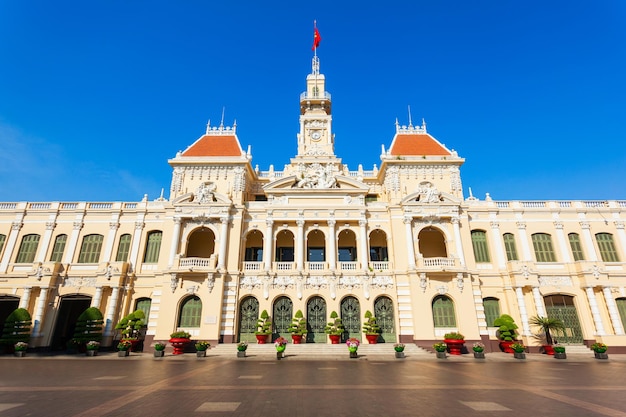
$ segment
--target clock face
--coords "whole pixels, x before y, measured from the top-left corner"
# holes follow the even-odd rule
[[[311,133],[311,138],[314,140],[319,140],[321,137],[321,131],[317,130],[316,130]]]

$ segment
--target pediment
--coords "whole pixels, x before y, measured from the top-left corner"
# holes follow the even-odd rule
[[[462,201],[453,195],[445,192],[439,191],[430,181],[422,181],[419,185],[416,191],[406,196],[401,203],[403,205],[439,205],[437,204],[456,205],[461,204]]]
[[[295,175],[280,178],[262,187],[267,194],[284,194],[319,193],[344,194],[347,192],[351,194],[365,194],[369,191],[369,187],[363,183],[350,177],[339,175],[335,175],[329,179],[321,179],[306,177],[299,177]]]

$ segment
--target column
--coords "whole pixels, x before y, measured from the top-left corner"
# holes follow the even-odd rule
[[[520,239],[522,250],[522,261],[532,262],[533,260],[529,244],[528,236],[526,232],[526,223],[521,221],[517,223],[518,232],[520,235]]]
[[[610,286],[603,287],[603,292],[612,324],[616,335],[625,335],[623,324],[620,317]]]
[[[336,220],[330,219],[328,222],[329,229],[328,244],[328,261],[330,270],[335,270],[336,268],[337,251],[336,246],[336,234],[335,230]]]
[[[580,222],[582,230],[583,239],[585,247],[585,252],[589,261],[598,261],[598,258],[590,229],[590,223],[585,221]]]
[[[112,325],[115,313],[117,308],[117,304],[119,295],[119,287],[115,286],[116,287],[112,287],[112,292],[107,308],[105,318],[105,327],[103,333],[104,337],[109,336],[112,334],[113,325]]]
[[[360,231],[360,249],[361,255],[357,257],[361,260],[361,267],[364,271],[368,270],[369,262],[369,254],[367,240],[367,220],[363,219],[359,221]]]
[[[17,307],[21,308],[28,309],[30,298],[32,287],[24,287],[24,291],[23,295],[20,299],[19,306]]]
[[[6,273],[8,266],[10,258],[15,248],[16,243],[19,232],[23,224],[21,221],[14,221],[11,226],[11,231],[7,240],[3,258],[0,262],[0,273]]]
[[[132,272],[138,263],[139,253],[139,246],[141,242],[141,237],[142,231],[146,224],[143,221],[144,215],[141,213],[135,223],[135,228],[132,240],[132,244],[129,258],[130,268],[131,266],[129,273]]]
[[[173,222],[174,220],[174,226],[171,240],[169,257],[168,260],[168,267],[172,269],[174,262],[178,249],[180,238],[180,233],[182,221],[181,217],[174,217]]]
[[[228,238],[228,232],[229,216],[224,216],[220,218],[221,225],[220,236],[220,242],[217,269],[221,271],[226,268],[226,257]]]
[[[112,258],[112,254],[117,232],[119,228],[118,215],[114,215],[112,220],[109,224],[109,232],[106,238],[105,243],[104,257],[102,259],[103,261],[108,262],[115,261]]]
[[[273,225],[274,221],[271,219],[266,219],[266,229],[264,237],[263,257],[264,269],[266,271],[270,271],[271,267],[273,235]]]
[[[530,336],[531,334],[530,328],[528,320],[528,315],[524,297],[523,292],[523,287],[515,287],[515,291],[519,307],[522,324],[523,334],[525,336]]]
[[[547,315],[544,304],[543,298],[540,293],[539,287],[533,285],[532,290],[535,306],[536,312],[537,310],[537,315],[541,317],[547,317]]]
[[[459,257],[460,261],[460,266],[464,267],[465,265],[464,253],[463,248],[461,235],[460,230],[460,219],[457,215],[451,218],[451,220],[453,227],[455,240],[457,256]]]
[[[604,329],[596,299],[593,287],[589,286],[585,288],[589,303],[593,318],[596,329],[596,335],[602,336],[606,334]]]
[[[48,251],[53,231],[55,228],[56,224],[54,221],[54,217],[57,215],[52,215],[51,218],[52,221],[46,222],[46,230],[41,240],[37,255],[34,262],[45,262],[46,256],[47,251]]]
[[[102,286],[97,286],[96,289],[95,294],[92,300],[90,307],[94,307],[99,309],[102,297]]]
[[[40,293],[35,310],[35,314],[33,318],[33,324],[32,333],[33,337],[37,337],[41,336],[40,329],[41,331],[41,323],[44,313],[45,307],[47,303],[48,288],[43,286],[40,290]]]
[[[495,248],[496,256],[499,269],[506,269],[506,261],[503,244],[502,238],[500,234],[499,227],[499,223],[495,221],[490,222],[491,228],[493,245]]]
[[[415,252],[413,239],[412,228],[412,218],[406,215],[403,220],[405,226],[407,245],[408,265],[408,269],[412,270],[416,270],[415,256]]]
[[[296,267],[298,271],[302,271],[304,268],[304,247],[305,247],[304,243],[305,238],[304,237],[304,227],[305,221],[302,219],[298,219],[296,222],[297,226],[296,247]]]
[[[570,251],[566,242],[565,235],[563,229],[563,223],[560,221],[555,221],[554,224],[556,231],[556,235],[560,250],[561,254],[561,258],[563,262],[568,263],[572,261],[570,254]]]

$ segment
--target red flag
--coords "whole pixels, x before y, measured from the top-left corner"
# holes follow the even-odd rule
[[[317,28],[314,28],[314,40],[312,50],[314,50],[319,46],[321,39],[321,38],[320,34]]]

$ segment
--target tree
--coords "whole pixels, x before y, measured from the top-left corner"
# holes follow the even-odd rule
[[[541,328],[545,336],[547,346],[553,344],[552,332],[556,333],[564,330],[565,328],[563,323],[560,319],[538,316],[534,316],[529,319],[529,324],[537,327]]]
[[[144,319],[146,314],[141,310],[136,310],[135,312],[131,313],[118,322],[114,329],[121,330],[121,335],[126,339],[138,339],[140,335],[140,331],[145,325]]]

